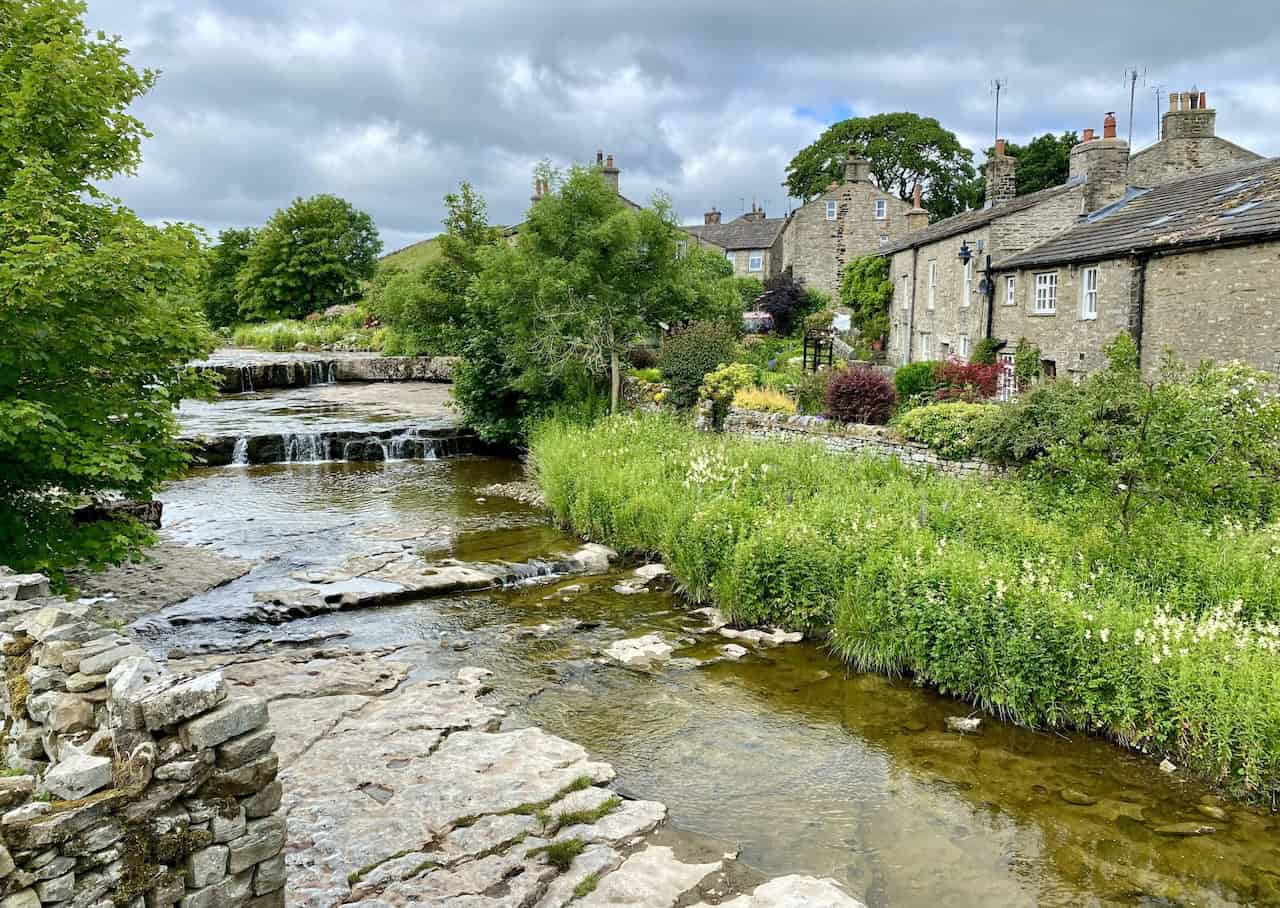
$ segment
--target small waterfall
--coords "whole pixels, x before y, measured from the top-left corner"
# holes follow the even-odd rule
[[[382,461],[401,461],[409,459],[437,460],[436,439],[422,437],[418,430],[414,429],[383,440],[372,436],[369,441],[380,446],[383,454]]]
[[[291,434],[284,437],[284,463],[323,462],[328,460],[327,451],[329,445],[321,433],[313,433],[309,434]]]
[[[234,466],[246,466],[249,464],[248,453],[248,438],[242,436],[237,439],[234,445],[231,464]]]
[[[567,566],[564,562],[543,560],[535,558],[523,563],[509,564],[505,566],[511,571],[511,577],[502,584],[505,587],[517,587],[527,585],[533,585],[547,578],[567,573]]]
[[[239,367],[240,389],[240,393],[250,393],[254,391],[253,376],[253,371],[252,366],[247,365]]]
[[[337,365],[335,360],[328,363],[327,378],[327,383],[332,384],[337,383]]]

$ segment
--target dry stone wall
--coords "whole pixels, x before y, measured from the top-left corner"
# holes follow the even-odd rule
[[[887,427],[863,425],[845,425],[814,416],[791,416],[736,409],[732,409],[725,418],[722,429],[725,433],[760,439],[820,441],[830,451],[837,453],[859,454],[885,458],[896,458],[906,466],[930,469],[946,475],[962,477],[997,477],[1005,474],[1001,467],[982,461],[955,461],[942,458],[926,446],[906,440]]]
[[[281,807],[282,792],[266,704],[256,699],[229,696],[221,671],[183,676],[166,671],[129,639],[86,618],[89,606],[48,597],[48,581],[39,575],[6,574],[0,569],[0,642],[5,682],[0,698],[5,727],[5,771],[0,786],[0,908],[119,908],[281,908],[284,904],[286,824]]]

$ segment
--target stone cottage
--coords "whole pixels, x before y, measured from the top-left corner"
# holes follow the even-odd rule
[[[1169,108],[1161,118],[1161,138],[1157,143],[1134,154],[1129,163],[1129,184],[1141,187],[1152,187],[1167,181],[1201,172],[1225,169],[1262,160],[1261,156],[1216,135],[1216,111],[1208,107],[1207,93],[1186,91],[1169,93]]]
[[[1127,194],[1120,202],[1099,211],[1052,240],[995,262],[993,269],[998,290],[991,335],[1012,345],[1022,337],[1040,347],[1044,374],[1077,377],[1106,364],[1100,348],[1121,332],[1133,333],[1145,372],[1155,371],[1168,351],[1186,362],[1238,359],[1272,372],[1280,368],[1280,158],[1224,170],[1202,173]]]
[[[694,238],[695,244],[724,254],[732,264],[735,276],[756,277],[763,281],[778,274],[782,269],[782,243],[783,229],[787,222],[786,218],[768,218],[763,210],[753,202],[751,211],[728,223],[721,223],[721,213],[714,208],[704,215],[704,224],[681,228]]]
[[[911,204],[878,187],[871,177],[870,162],[863,157],[851,156],[846,160],[844,180],[831,184],[825,192],[794,211],[788,219],[782,232],[782,268],[790,267],[795,278],[806,286],[837,296],[844,267],[850,260],[880,251],[908,232]]]

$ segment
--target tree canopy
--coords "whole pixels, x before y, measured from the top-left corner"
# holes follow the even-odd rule
[[[11,567],[54,572],[83,559],[95,564],[123,556],[146,535],[138,524],[114,521],[76,526],[70,510],[85,497],[112,491],[145,498],[185,464],[173,411],[180,399],[207,391],[209,384],[186,365],[207,353],[212,343],[195,299],[202,264],[197,233],[185,226],[152,227],[95,188],[94,181],[131,171],[138,164],[143,127],[125,109],[154,82],[153,73],[132,69],[118,40],[90,36],[83,24],[84,4],[70,0],[0,0],[0,207],[0,320],[5,330],[0,349],[0,551]]]
[[[868,344],[887,339],[890,327],[889,312],[893,291],[889,259],[879,255],[870,255],[854,259],[847,264],[841,279],[840,302],[851,310],[851,321],[858,331],[860,338]]]
[[[337,304],[351,303],[360,297],[362,284],[374,276],[382,244],[370,216],[339,197],[323,194],[306,199],[298,198],[288,208],[277,211],[258,233],[237,279],[237,298],[241,317],[249,322],[281,318],[299,318]]]
[[[254,239],[254,231],[250,228],[229,228],[220,232],[216,243],[207,250],[205,257],[206,266],[201,288],[202,304],[210,324],[217,327],[229,326],[237,321],[239,313],[236,283],[239,272],[244,266]]]
[[[1005,154],[1018,160],[1016,176],[1016,195],[1023,195],[1063,184],[1069,177],[1070,151],[1079,141],[1079,135],[1071,130],[1058,135],[1046,133],[1033,139],[1024,145],[1006,142]],[[987,148],[988,161],[994,152],[994,148]]]
[[[834,181],[842,180],[846,157],[851,153],[869,158],[871,172],[882,189],[909,201],[917,181],[924,187],[924,205],[933,220],[948,217],[971,206],[974,202],[972,152],[962,146],[956,136],[935,120],[905,111],[846,119],[832,125],[814,142],[800,151],[788,165],[786,184],[790,195],[807,200],[817,197]]]

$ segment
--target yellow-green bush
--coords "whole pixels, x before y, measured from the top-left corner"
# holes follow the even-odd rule
[[[909,410],[896,418],[893,425],[908,439],[927,445],[942,457],[957,460],[974,458],[978,455],[1000,409],[999,405],[958,402],[949,402],[928,405]]]
[[[791,397],[779,390],[768,388],[744,388],[736,392],[733,399],[733,406],[742,409],[775,414],[791,415],[796,412],[795,402]]]

